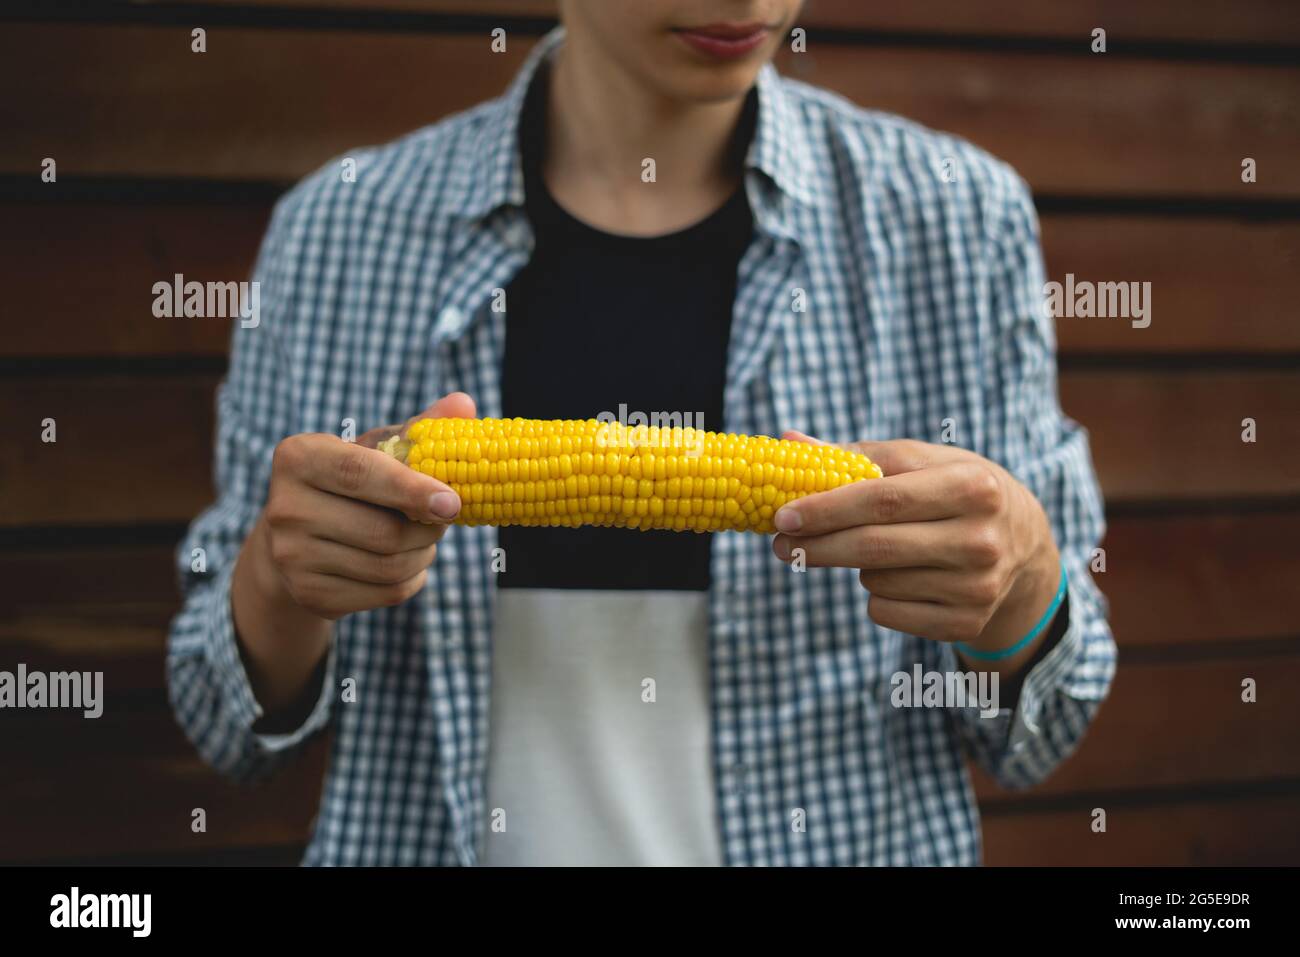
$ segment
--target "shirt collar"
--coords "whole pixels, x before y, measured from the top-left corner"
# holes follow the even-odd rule
[[[492,102],[472,144],[474,159],[469,188],[465,192],[459,212],[468,218],[480,218],[505,205],[522,206],[525,198],[525,185],[522,156],[519,146],[519,129],[528,89],[541,66],[563,42],[564,27],[555,27],[535,45],[503,96]]]
[[[476,158],[470,184],[459,210],[467,218],[480,218],[505,205],[523,206],[525,195],[525,181],[519,139],[520,123],[527,92],[541,65],[562,45],[565,30],[561,25],[548,32],[533,48],[504,95],[492,103],[486,121],[481,124],[472,146]],[[763,66],[754,85],[758,101],[758,115],[753,139],[746,155],[745,167],[763,174],[783,196],[804,204],[815,205],[818,199],[808,138],[801,116],[777,71],[770,63]],[[760,226],[769,218],[783,219],[778,209],[755,209]]]
[[[783,194],[807,205],[817,205],[818,198],[808,134],[797,106],[790,97],[786,83],[771,63],[763,65],[757,79],[758,114],[756,129],[746,159],[747,168],[759,171],[771,180]]]

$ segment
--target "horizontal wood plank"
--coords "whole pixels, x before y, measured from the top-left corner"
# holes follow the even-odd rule
[[[1256,513],[1152,516],[1126,515],[1110,519],[1103,545],[1106,551],[1106,572],[1093,576],[1110,601],[1110,619],[1121,649],[1148,649],[1200,642],[1285,638],[1300,636],[1300,591],[1293,586],[1300,578],[1300,512],[1268,511]]]
[[[0,217],[13,226],[0,237],[0,256],[16,278],[9,293],[9,309],[28,320],[11,324],[0,346],[0,354],[13,357],[224,355],[229,342],[230,326],[222,321],[157,319],[152,313],[152,284],[180,275],[201,281],[236,281],[248,278],[270,211],[259,203],[185,204],[17,203],[0,206]],[[1220,218],[1048,214],[1041,218],[1049,279],[1064,283],[1068,273],[1080,282],[1151,282],[1151,323],[1139,329],[1124,319],[1060,318],[1058,328],[1061,353],[1150,354],[1300,352],[1300,323],[1292,321],[1290,304],[1300,298],[1300,222],[1251,222]]]
[[[10,586],[0,598],[0,615],[16,610],[69,609],[84,605],[173,605],[179,597],[174,561],[174,541],[163,544],[131,544],[134,530],[128,527],[122,531],[122,540],[99,545],[83,544],[61,547],[35,542],[29,545],[0,550],[0,579]]]
[[[1077,752],[1051,776],[1028,793],[1035,795],[1090,794],[1145,788],[1167,788],[1259,782],[1300,777],[1300,699],[1292,693],[1300,679],[1300,655],[1242,656],[1229,660],[1124,665],[1122,658],[1111,692]],[[976,789],[985,805],[1024,796],[1022,792],[1004,793],[984,772],[976,770]],[[1257,681],[1257,702],[1242,702],[1242,680],[1248,678]]]
[[[1300,512],[1282,511],[1216,515],[1120,516],[1110,521],[1106,541],[1107,571],[1093,576],[1110,600],[1112,625],[1121,649],[1153,655],[1164,649],[1208,643],[1295,638],[1300,617],[1300,595],[1290,584],[1300,578]],[[0,661],[23,661],[40,670],[102,670],[111,675],[115,686],[133,689],[161,687],[165,631],[179,604],[173,547],[159,544],[82,546],[62,549],[16,548],[0,553],[0,579],[9,585],[0,601]]]
[[[181,274],[188,280],[226,282],[248,279],[271,210],[262,204],[211,204],[19,203],[0,207],[0,217],[10,226],[0,237],[0,260],[14,279],[7,309],[24,320],[9,323],[0,348],[7,357],[226,355],[232,323],[218,319],[167,319],[153,316],[153,285]]]
[[[1108,501],[1164,502],[1225,497],[1288,496],[1300,491],[1300,373],[1261,371],[1180,371],[1176,372],[1076,371],[1061,375],[1061,407],[1090,430],[1093,457]],[[1244,419],[1256,420],[1256,442],[1242,442]]]
[[[791,75],[842,94],[864,106],[908,117],[931,127],[959,134],[1014,165],[1037,192],[1082,195],[1233,197],[1238,199],[1293,198],[1300,194],[1300,168],[1290,160],[1300,148],[1300,71],[1275,67],[1026,53],[1018,54],[882,48],[865,51],[837,45],[781,57],[780,64]],[[1241,162],[1246,155],[1270,170],[1269,182],[1242,183]]]
[[[16,773],[0,791],[0,863],[51,861],[79,862],[109,855],[216,851],[224,848],[299,843],[307,840],[316,811],[328,753],[328,737],[312,741],[301,756],[271,779],[256,785],[237,785],[214,772],[196,757],[144,752],[125,757],[120,751],[72,747],[67,739],[45,743],[50,759],[44,763],[7,764],[7,775]],[[193,832],[194,810],[205,811],[207,831]],[[106,717],[82,723],[87,727],[110,720]],[[91,740],[93,731],[81,736]]]
[[[216,380],[210,375],[15,380],[0,384],[0,406],[11,411],[0,420],[0,438],[11,453],[0,465],[0,482],[9,492],[0,503],[0,526],[71,525],[188,521],[211,499],[210,463]],[[1105,372],[1075,371],[1062,375],[1063,408],[1091,430],[1092,449],[1107,498],[1116,502],[1295,495],[1300,489],[1300,374],[1277,372]],[[1258,442],[1243,444],[1241,421],[1248,416],[1257,419]],[[57,421],[58,442],[41,442],[41,423],[48,417]]]
[[[1300,18],[1290,0],[1240,0],[1230,6],[1213,0],[1092,0],[1088,3],[1040,3],[1029,0],[985,0],[977,6],[960,0],[913,0],[907,3],[864,3],[859,0],[807,0],[796,23],[810,28],[889,31],[950,36],[987,36],[1090,37],[1092,29],[1104,26],[1112,43],[1140,40],[1200,41],[1210,43],[1300,43]],[[287,9],[318,8],[488,16],[501,15],[551,18],[557,16],[556,0],[250,0],[215,0],[219,3]]]
[[[1300,300],[1300,223],[1292,221],[1254,222],[1224,218],[1166,217],[1048,213],[1040,217],[1048,280],[1065,286],[1071,274],[1076,282],[1149,283],[1149,324],[1139,329],[1130,320],[1063,316],[1057,320],[1059,346],[1062,354],[1242,354],[1300,352],[1300,326],[1292,304]]]
[[[558,17],[558,0],[250,0],[214,0],[217,5],[247,6],[275,10],[325,9],[364,12],[399,11],[403,12],[477,17],[494,15],[552,19]]]
[[[190,53],[188,28],[11,24],[0,39],[0,84],[40,87],[41,100],[12,98],[0,103],[0,126],[13,132],[0,145],[0,171],[37,174],[42,157],[55,157],[64,173],[286,180],[296,178],[360,144],[384,141],[501,92],[529,45],[521,38],[500,55],[490,52],[488,37],[212,28],[206,54]],[[1079,194],[1294,198],[1300,195],[1300,169],[1289,160],[1300,151],[1300,70],[1282,67],[1092,56],[815,45],[808,53],[782,55],[783,69],[868,105],[966,136],[1017,166],[1038,190]],[[1258,183],[1240,182],[1242,155],[1258,160]]]
[[[1208,800],[1167,800],[1163,803],[1101,804],[1107,815],[1105,833],[1092,832],[1093,806],[1089,804],[1072,809],[983,815],[985,864],[996,866],[1296,866],[1300,861],[1300,829],[1295,826],[1297,794],[1290,793],[1276,796],[1233,796]]]
[[[913,0],[907,3],[864,3],[859,0],[807,0],[799,21],[829,28],[898,31],[907,33],[1007,37],[1028,36],[1078,38],[1087,50],[1093,29],[1104,28],[1111,46],[1137,41],[1160,40],[1213,43],[1294,43],[1300,41],[1300,16],[1289,0],[1251,0],[1227,6],[1214,0],[1090,0],[1086,3],[1038,3],[1033,0],[982,0],[978,5],[958,0]]]
[[[91,719],[74,709],[7,708],[4,713],[7,732],[0,742],[0,753],[10,766],[22,766],[48,774],[59,773],[58,768],[67,765],[69,775],[76,777],[83,762],[96,755],[114,755],[123,759],[178,763],[197,755],[177,724],[170,708],[166,689],[162,687],[119,694],[112,686],[109,674],[105,674],[103,709],[100,717]],[[16,662],[4,662],[5,670],[16,667]]]
[[[53,547],[39,543],[0,550],[0,579],[10,585],[0,597],[0,614],[46,608],[74,608],[84,605],[172,605],[178,597],[173,544],[134,544],[126,541],[103,544],[81,544],[65,547]],[[129,539],[133,529],[127,528],[123,537]]]
[[[1293,826],[1295,794],[1276,796],[1237,795],[1217,800],[1149,802],[1112,809],[1106,834],[1096,834],[1079,826],[1092,821],[1091,808],[987,815],[983,819],[984,863],[995,866],[1295,866],[1300,859],[1300,831]],[[196,866],[230,865],[255,866],[291,866],[302,860],[303,846],[273,844],[260,847],[240,847],[156,854],[127,853],[99,859],[96,863]]]
[[[199,763],[155,692],[123,709],[107,691],[104,716],[90,722],[67,712],[14,712],[6,716],[7,734],[0,739],[0,756],[11,784],[0,791],[0,821],[24,821],[21,833],[8,833],[0,824],[0,858],[19,859],[37,855],[61,856],[194,849],[187,822],[192,807],[208,808],[212,840],[225,845],[260,841],[286,843],[300,838],[318,794],[321,767],[319,755],[289,772],[260,797],[226,784]],[[1059,798],[1163,789],[1259,785],[1300,776],[1300,704],[1290,692],[1300,678],[1300,656],[1280,656],[1223,661],[1122,667],[1112,694],[1079,752],[1054,776],[1028,794],[1014,794],[1014,805],[980,774],[976,788],[991,819],[997,821],[1001,805],[1015,808],[1017,818],[1039,821],[1032,828],[1087,827],[1086,811],[1060,818]],[[1259,681],[1259,702],[1240,702],[1240,679],[1249,676]],[[1025,853],[1024,836],[1009,835],[1013,853]],[[1117,829],[1128,820],[1117,805],[1110,820]],[[1032,803],[1043,797],[1059,802],[1036,811]],[[1196,846],[1190,839],[1181,843],[1185,851]],[[83,799],[93,789],[96,801]]]
[[[109,855],[194,854],[200,858],[234,848],[302,842],[308,836],[317,801],[321,758],[314,754],[263,788],[237,788],[196,764],[84,767],[84,787],[94,787],[95,802],[35,786],[20,788],[3,802],[8,821],[26,820],[23,829],[0,825],[0,862],[86,861]],[[1106,803],[1107,832],[1091,832],[1092,803],[1065,810],[1020,809],[1013,813],[985,812],[983,822],[986,864],[997,866],[1294,866],[1300,859],[1300,842],[1293,824],[1296,795],[1238,796],[1225,799],[1145,804]],[[189,825],[196,806],[206,810],[210,829],[204,834],[192,834]]]
[[[0,502],[0,525],[88,525],[187,520],[212,499],[211,473],[216,380],[210,374],[187,377],[144,377],[112,376],[89,379],[13,379],[0,384],[0,407],[8,410],[0,421],[0,440],[7,453],[0,463],[0,486],[7,490]],[[42,442],[43,422],[54,419],[57,442]]]
[[[10,671],[20,662],[33,672],[103,672],[106,688],[113,693],[157,692],[165,687],[165,644],[170,622],[179,606],[178,602],[148,604],[69,602],[63,606],[25,607],[11,611],[0,611],[0,667]]]
[[[1041,796],[1086,795],[1160,788],[1225,786],[1300,778],[1300,702],[1290,692],[1300,675],[1300,655],[1250,653],[1210,660],[1122,663],[1111,692],[1078,752],[1051,777],[1028,792],[1005,792],[979,771],[978,791],[989,806]],[[11,710],[5,713],[6,733],[0,743],[7,767],[59,765],[83,754],[107,753],[156,759],[187,757],[192,751],[171,718],[163,685],[133,689],[119,685],[109,653],[93,650],[80,654],[73,650],[58,661],[64,669],[104,668],[104,708],[102,717],[90,721],[71,711]],[[14,655],[15,646],[7,641],[0,645],[0,668],[11,670],[21,663],[36,665]],[[1258,701],[1241,701],[1242,680],[1255,679]],[[161,653],[153,657],[161,673]],[[69,761],[70,773],[76,773],[76,762]]]
[[[0,84],[40,88],[43,97],[0,100],[0,127],[13,132],[0,143],[0,172],[39,174],[42,157],[55,157],[61,173],[285,181],[295,179],[360,146],[384,142],[501,93],[520,64],[533,39],[509,44],[508,53],[492,54],[489,37],[211,28],[205,54],[190,53],[190,27],[21,25],[9,24],[0,36]]]
[[[1300,596],[1290,584],[1300,578],[1300,556],[1293,544],[1300,539],[1300,512],[1280,512],[1213,516],[1125,516],[1112,520],[1106,540],[1107,571],[1094,576],[1111,601],[1111,623],[1122,650],[1155,654],[1174,647],[1294,637],[1300,616]],[[166,631],[179,603],[171,546],[104,545],[62,549],[11,549],[0,556],[0,579],[10,585],[0,603],[0,664],[21,662],[41,671],[103,670],[110,687],[118,691],[156,691],[163,687]]]

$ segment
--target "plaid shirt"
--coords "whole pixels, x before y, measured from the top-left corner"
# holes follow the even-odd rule
[[[1103,530],[1103,510],[1084,431],[1061,414],[1035,211],[1026,184],[1007,166],[966,143],[783,78],[768,65],[757,80],[758,119],[744,174],[756,232],[739,268],[724,398],[727,431],[770,434],[793,427],[832,441],[900,437],[936,441],[950,427],[957,443],[1004,465],[1044,503],[1070,575],[1070,628],[1027,677],[1015,708],[981,719],[977,709],[891,707],[891,677],[899,671],[962,671],[952,647],[875,626],[854,569],[812,569],[800,574],[772,558],[767,536],[721,532],[713,538],[709,600],[713,762],[720,836],[726,863],[755,865],[975,865],[981,857],[978,811],[964,760],[969,754],[1006,787],[1030,787],[1072,751],[1107,691],[1116,661],[1104,603],[1086,568]],[[464,389],[485,416],[499,415],[505,316],[490,305],[531,255],[516,130],[523,98],[539,61],[563,40],[559,29],[543,40],[504,96],[380,148],[355,151],[355,182],[336,161],[289,192],[277,206],[255,270],[263,289],[260,326],[235,329],[230,370],[218,398],[217,500],[192,526],[177,555],[187,599],[171,630],[168,661],[170,693],[179,722],[207,761],[241,779],[271,771],[332,722],[336,729],[331,762],[305,864],[476,864],[488,835],[485,793],[492,642],[494,528],[453,527],[444,539],[427,588],[404,605],[351,615],[337,622],[319,703],[298,731],[278,736],[252,730],[262,712],[240,661],[230,607],[231,567],[265,500],[274,446],[287,435],[399,422],[441,394]],[[654,329],[616,330],[644,348]],[[191,549],[206,550],[207,571],[191,571]]]

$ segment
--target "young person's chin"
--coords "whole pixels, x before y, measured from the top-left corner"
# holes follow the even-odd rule
[[[687,69],[679,68],[656,78],[662,92],[673,99],[687,102],[704,103],[722,102],[745,95],[755,84],[762,61],[751,63],[741,63],[721,65],[703,65],[693,64]]]

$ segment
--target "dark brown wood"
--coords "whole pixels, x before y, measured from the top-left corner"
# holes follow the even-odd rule
[[[112,606],[171,605],[178,597],[174,559],[174,544],[131,544],[132,528],[122,533],[124,541],[106,544],[80,544],[59,548],[37,544],[0,550],[0,579],[7,585],[0,597],[0,617],[16,610],[48,607],[69,608],[84,605]]]
[[[208,374],[183,377],[18,378],[0,384],[0,406],[7,410],[0,424],[0,442],[7,452],[0,462],[0,485],[7,491],[0,501],[0,525],[74,525],[172,521],[191,517],[211,499],[211,462],[216,380]],[[55,420],[58,441],[46,444],[41,439],[45,419]]]
[[[1294,866],[1300,858],[1300,830],[1295,825],[1296,793],[1273,796],[1236,796],[1187,801],[1169,797],[1137,803],[1100,802],[1106,813],[1106,833],[1092,832],[1093,803],[1070,809],[983,815],[985,863],[995,866]]]
[[[0,236],[0,256],[16,278],[9,291],[9,309],[33,320],[10,324],[0,350],[6,356],[225,355],[230,329],[220,321],[156,319],[152,313],[152,285],[178,273],[202,281],[237,281],[248,277],[270,211],[260,203],[149,205],[57,203],[4,205],[0,217],[13,227]],[[1300,351],[1300,324],[1290,320],[1288,303],[1300,298],[1300,224],[1288,221],[1256,223],[1219,218],[1047,214],[1042,223],[1049,279],[1064,283],[1067,273],[1084,282],[1151,282],[1152,322],[1141,330],[1122,319],[1061,318],[1057,324],[1062,353],[1168,354]]]
[[[845,95],[861,105],[908,117],[931,127],[959,134],[1014,165],[1038,192],[1083,195],[1094,194],[1225,197],[1251,199],[1300,196],[1300,171],[1290,159],[1300,150],[1300,123],[1295,122],[1300,93],[1300,70],[1223,64],[1026,53],[1022,54],[822,46],[803,54],[787,54],[779,61],[787,73]],[[1251,157],[1270,174],[1249,186],[1241,181],[1242,157]]]
[[[110,696],[103,716],[92,722],[65,712],[13,712],[0,748],[9,783],[0,792],[0,821],[24,821],[23,828],[0,827],[4,859],[48,859],[290,842],[301,839],[318,794],[323,757],[316,753],[259,792],[229,786],[199,763],[165,709],[160,693],[151,693],[125,708]],[[1087,836],[1088,811],[1111,800],[1109,834],[1117,838],[1140,826],[1126,809],[1150,789],[1172,790],[1217,785],[1259,785],[1300,775],[1300,706],[1289,692],[1300,678],[1300,657],[1286,656],[1184,664],[1142,665],[1122,668],[1113,693],[1081,749],[1055,777],[1027,794],[1003,795],[980,774],[976,784],[991,822],[992,844],[997,864],[1029,852],[1030,837],[1077,827]],[[1202,855],[1221,863],[1227,855],[1254,853],[1255,839],[1220,849],[1205,844],[1194,814],[1181,817],[1167,840],[1149,837],[1126,852],[1114,847],[1066,844],[1062,852],[1087,863],[1104,863],[1108,854]],[[1034,810],[1035,801],[1079,794],[1077,811]],[[201,838],[187,831],[193,807],[208,809],[210,834]],[[1259,703],[1240,702],[1240,679],[1249,675],[1259,681]],[[1006,821],[1004,807],[1016,807],[1014,822]],[[1224,839],[1215,825],[1209,838]],[[1231,821],[1231,804],[1220,810]],[[1119,793],[1121,798],[1087,797]]]
[[[1056,321],[1061,353],[1238,353],[1300,351],[1300,324],[1294,321],[1290,304],[1300,299],[1300,225],[1292,221],[1258,222],[1219,218],[1047,214],[1041,219],[1048,280],[1065,285],[1069,273],[1077,281],[1150,283],[1151,323],[1142,329],[1123,319],[1062,317]]]
[[[1300,678],[1300,655],[1242,656],[1228,660],[1126,665],[1122,659],[1112,690],[1079,749],[1056,773],[1028,793],[1036,796],[1103,793],[1146,788],[1172,788],[1267,781],[1300,777],[1300,701],[1292,692]],[[981,771],[976,772],[976,787],[985,805],[1024,798],[1023,792],[1004,792]],[[1248,677],[1257,681],[1257,702],[1242,702],[1242,681]]]
[[[139,546],[117,544],[57,549],[13,548],[0,553],[0,579],[7,583],[0,601],[0,668],[23,662],[31,669],[42,671],[103,671],[107,685],[115,692],[160,691],[164,688],[165,639],[170,621],[180,605],[172,548],[165,545]]]
[[[13,277],[7,309],[25,321],[8,323],[1,347],[6,356],[84,356],[225,355],[231,326],[223,320],[158,318],[153,315],[153,286],[181,274],[188,280],[226,282],[248,280],[270,210],[259,204],[147,205],[104,203],[23,204],[4,205],[0,215],[8,226],[0,237],[0,257]]]
[[[11,670],[20,661],[30,670],[46,672],[81,671],[103,672],[105,687],[115,693],[161,690],[165,684],[165,642],[169,624],[178,607],[179,602],[138,604],[69,602],[61,606],[23,607],[0,614],[0,668]]]
[[[1300,580],[1300,514],[1291,510],[1261,513],[1157,516],[1128,515],[1111,519],[1105,541],[1107,571],[1094,577],[1110,600],[1112,624],[1121,648],[1167,647],[1197,642],[1300,637],[1300,593],[1293,584]]]
[[[1300,617],[1300,597],[1289,584],[1300,578],[1300,512],[1285,510],[1253,513],[1158,516],[1122,515],[1110,520],[1105,541],[1107,569],[1093,576],[1110,600],[1113,627],[1122,647],[1146,650],[1215,641],[1295,638]],[[117,655],[117,645],[92,638],[102,628],[161,628],[178,603],[173,546],[85,545],[63,549],[10,548],[0,555],[0,579],[9,585],[0,601],[0,639],[29,642],[29,652],[72,657],[88,653]],[[161,635],[146,643],[149,655],[161,655]],[[92,636],[75,638],[82,627]]]
[[[1300,703],[1286,693],[1291,680],[1300,676],[1300,658],[1294,653],[1263,654],[1254,651],[1206,660],[1123,663],[1110,697],[1079,753],[1055,776],[1033,793],[1092,793],[1146,787],[1216,784],[1300,776]],[[40,756],[40,734],[49,734],[64,742],[63,751],[74,748],[178,756],[189,752],[168,721],[157,722],[167,712],[162,663],[166,613],[162,607],[148,628],[149,640],[125,639],[113,629],[125,621],[121,607],[107,612],[113,619],[97,624],[88,621],[92,606],[86,606],[79,632],[33,640],[29,659],[7,626],[0,642],[6,668],[19,661],[60,670],[103,670],[109,699],[104,718],[85,722],[66,713],[13,711],[8,716],[11,731],[22,720],[30,733],[7,735],[0,752]],[[121,665],[152,663],[153,682],[134,686],[121,680]],[[1249,676],[1258,682],[1258,702],[1241,701],[1241,682]]]
[[[1021,0],[983,0],[979,5],[956,0],[924,0],[907,3],[864,3],[859,0],[807,0],[800,22],[829,27],[956,35],[1077,38],[1082,49],[1090,49],[1092,30],[1103,27],[1112,46],[1135,40],[1169,40],[1214,43],[1294,43],[1300,40],[1300,16],[1289,0],[1255,0],[1230,6],[1210,0],[1147,0],[1141,3],[1113,0],[1050,4]]]
[[[11,453],[0,465],[0,479],[9,492],[0,503],[0,525],[71,525],[187,521],[212,498],[210,471],[215,379],[207,374],[182,378],[171,376],[20,379],[0,384],[0,405],[13,411],[0,420],[0,438]],[[1063,407],[1092,431],[1092,449],[1107,497],[1116,502],[1295,495],[1300,489],[1300,374],[1276,372],[1114,372],[1067,372],[1062,379]],[[1241,421],[1248,416],[1258,420],[1258,442],[1243,444]],[[41,422],[49,416],[57,421],[58,443],[41,443]]]
[[[1079,821],[1091,821],[1091,808],[993,815],[983,817],[985,861],[989,866],[1293,866],[1300,857],[1300,832],[1294,826],[1295,794],[1276,796],[1237,795],[1210,800],[1150,802],[1111,809],[1106,835],[1080,832]],[[192,866],[231,864],[247,866],[292,866],[302,860],[303,846],[274,844],[259,848],[238,848],[150,855],[128,854],[99,859],[105,863]]]
[[[1087,3],[1044,4],[1025,0],[987,0],[977,5],[955,0],[914,0],[908,3],[865,3],[860,0],[807,0],[797,22],[809,28],[879,30],[924,34],[1061,37],[1090,39],[1093,28],[1104,27],[1112,44],[1136,40],[1171,40],[1213,43],[1300,43],[1300,18],[1290,0],[1250,0],[1229,5],[1209,0],[1147,0],[1141,4],[1120,0],[1093,0]],[[481,16],[493,14],[538,17],[557,17],[556,0],[314,0],[252,0],[252,5],[288,8],[333,8],[443,13]],[[219,3],[249,4],[250,0],[215,0]]]
[[[0,172],[39,174],[41,157],[55,157],[61,174],[204,177],[237,180],[293,180],[358,147],[387,141],[501,93],[531,44],[531,38],[509,43],[509,53],[492,54],[489,37],[210,28],[206,54],[190,53],[190,27],[9,24],[0,38],[0,86],[42,89],[41,97],[6,97],[0,104],[0,127],[12,132],[0,142]]]
[[[1291,584],[1300,577],[1300,559],[1293,544],[1300,538],[1300,514],[1293,512],[1255,514],[1151,517],[1125,516],[1112,520],[1106,541],[1107,571],[1095,577],[1111,601],[1111,622],[1121,649],[1157,655],[1193,645],[1296,637],[1300,600]],[[0,662],[24,662],[31,668],[44,671],[101,670],[115,692],[162,692],[164,678],[165,635],[178,605],[172,547],[112,545],[52,550],[10,549],[0,556],[0,579],[9,585],[0,603]]]
[[[48,774],[67,764],[69,775],[78,775],[75,764],[96,754],[174,762],[195,756],[194,750],[177,725],[169,707],[165,686],[134,690],[129,694],[114,687],[111,673],[104,675],[103,713],[97,718],[85,718],[82,713],[71,709],[7,709],[5,713],[7,733],[0,742],[0,753],[10,766],[20,766]],[[11,671],[16,662],[5,666]]]
[[[1091,430],[1091,449],[1109,501],[1169,501],[1223,497],[1288,496],[1300,491],[1300,373],[1263,371],[1081,372],[1064,373],[1060,382],[1063,409]],[[1256,419],[1257,442],[1242,442],[1243,419]]]
[[[0,145],[0,171],[37,175],[41,157],[56,157],[64,173],[271,179],[294,179],[361,144],[382,142],[501,92],[527,49],[526,37],[510,43],[506,54],[492,54],[487,37],[212,28],[206,54],[191,54],[187,28],[11,24],[0,39],[0,86],[41,88],[42,98],[12,97],[0,104],[0,127],[12,131]],[[1295,105],[1300,99],[1300,70],[1284,67],[1050,54],[878,48],[815,44],[808,53],[783,55],[785,70],[876,107],[969,137],[1018,167],[1038,190],[1066,193],[1263,198],[1300,196],[1300,171],[1290,159],[1300,151]],[[1258,160],[1259,182],[1245,186],[1239,176],[1243,155]]]
[[[1111,600],[1111,622],[1121,649],[1155,654],[1195,644],[1295,637],[1300,601],[1291,583],[1300,578],[1300,559],[1293,544],[1300,538],[1300,513],[1280,512],[1216,516],[1122,517],[1112,521],[1106,541],[1108,571],[1095,577]],[[0,579],[9,585],[0,603],[0,662],[24,662],[31,668],[44,671],[101,670],[114,691],[162,691],[164,680],[165,635],[178,605],[172,547],[112,545],[55,550],[10,549],[0,556]]]
[[[358,11],[391,11],[483,17],[496,15],[553,18],[558,16],[558,0],[252,0],[251,4],[244,0],[214,0],[219,4],[289,9],[317,9],[328,8]]]
[[[314,740],[293,763],[273,778],[254,786],[232,784],[202,763],[162,712],[143,722],[115,722],[108,711],[97,721],[82,721],[76,730],[65,728],[59,739],[33,738],[41,754],[30,748],[21,756],[11,753],[6,739],[0,746],[6,760],[6,787],[0,790],[0,862],[81,861],[108,855],[211,851],[225,848],[305,842],[317,807],[328,751],[328,737]],[[148,728],[141,745],[129,751],[101,746],[104,738],[124,736],[123,727],[136,734]],[[192,831],[193,811],[200,807],[206,812],[206,833]]]

